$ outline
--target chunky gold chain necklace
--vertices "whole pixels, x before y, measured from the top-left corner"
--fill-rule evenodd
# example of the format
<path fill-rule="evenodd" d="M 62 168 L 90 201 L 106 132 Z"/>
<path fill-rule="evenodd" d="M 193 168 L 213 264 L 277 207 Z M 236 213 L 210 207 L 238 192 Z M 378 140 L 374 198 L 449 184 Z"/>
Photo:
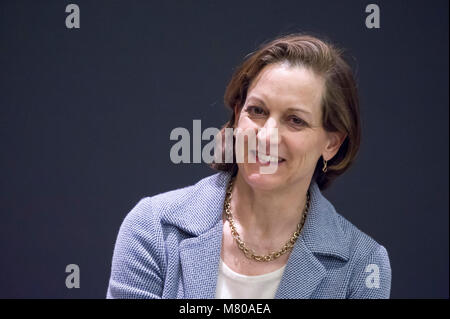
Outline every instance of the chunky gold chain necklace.
<path fill-rule="evenodd" d="M 309 210 L 310 202 L 310 193 L 308 189 L 307 195 L 307 199 L 301 221 L 297 226 L 296 230 L 288 241 L 284 245 L 279 251 L 273 252 L 266 255 L 256 255 L 252 249 L 248 248 L 244 241 L 240 237 L 239 233 L 237 231 L 232 217 L 231 208 L 231 196 L 234 182 L 234 178 L 231 178 L 226 191 L 226 197 L 224 203 L 224 212 L 228 221 L 229 221 L 232 236 L 237 242 L 238 246 L 243 252 L 247 258 L 259 261 L 267 262 L 276 259 L 287 252 L 289 249 L 293 248 L 296 241 L 299 236 L 305 222 L 306 216 Z"/>

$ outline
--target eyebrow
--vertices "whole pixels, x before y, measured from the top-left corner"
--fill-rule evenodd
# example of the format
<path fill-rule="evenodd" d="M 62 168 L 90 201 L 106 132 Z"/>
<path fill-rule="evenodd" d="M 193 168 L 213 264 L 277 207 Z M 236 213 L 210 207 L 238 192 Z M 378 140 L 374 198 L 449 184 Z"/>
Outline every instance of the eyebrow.
<path fill-rule="evenodd" d="M 311 112 L 301 108 L 297 108 L 291 107 L 286 110 L 291 111 L 296 111 L 310 115 L 312 115 L 312 113 Z M 257 101 L 265 106 L 266 106 L 263 100 L 257 97 L 251 96 L 249 98 L 250 101 L 252 99 Z"/>
<path fill-rule="evenodd" d="M 300 108 L 288 108 L 288 111 L 298 111 L 306 114 L 311 115 L 311 112 L 305 110 Z"/>

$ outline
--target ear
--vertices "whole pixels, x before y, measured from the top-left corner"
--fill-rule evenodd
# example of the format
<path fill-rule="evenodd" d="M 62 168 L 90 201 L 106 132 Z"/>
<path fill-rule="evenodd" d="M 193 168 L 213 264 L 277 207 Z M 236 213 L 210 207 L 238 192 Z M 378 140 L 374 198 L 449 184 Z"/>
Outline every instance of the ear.
<path fill-rule="evenodd" d="M 327 143 L 322 155 L 325 160 L 331 160 L 337 153 L 340 147 L 344 141 L 347 136 L 347 134 L 346 133 L 338 132 L 326 132 L 327 136 Z"/>

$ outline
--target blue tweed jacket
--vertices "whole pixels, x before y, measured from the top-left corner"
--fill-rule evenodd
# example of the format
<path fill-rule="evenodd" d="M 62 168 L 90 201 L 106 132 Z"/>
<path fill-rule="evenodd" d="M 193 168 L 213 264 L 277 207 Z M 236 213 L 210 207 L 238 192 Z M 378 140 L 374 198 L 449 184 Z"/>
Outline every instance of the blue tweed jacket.
<path fill-rule="evenodd" d="M 107 298 L 215 298 L 216 286 L 220 256 L 223 224 L 222 213 L 226 187 L 232 174 L 221 172 L 202 179 L 193 185 L 142 199 L 125 218 L 120 228 L 113 256 L 110 281 L 107 292 Z M 274 298 L 390 298 L 391 268 L 386 249 L 337 213 L 332 205 L 321 193 L 317 183 L 313 181 L 310 185 L 311 201 L 309 213 L 300 236 L 297 240 L 289 258 L 278 289 Z"/>

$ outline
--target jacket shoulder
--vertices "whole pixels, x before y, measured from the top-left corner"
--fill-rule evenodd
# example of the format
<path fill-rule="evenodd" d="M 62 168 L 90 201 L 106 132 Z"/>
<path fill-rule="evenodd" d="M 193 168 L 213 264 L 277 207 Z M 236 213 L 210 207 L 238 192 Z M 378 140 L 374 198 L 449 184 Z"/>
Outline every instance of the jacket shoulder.
<path fill-rule="evenodd" d="M 338 217 L 339 223 L 344 233 L 347 238 L 351 248 L 350 262 L 352 271 L 351 271 L 349 280 L 350 284 L 347 298 L 368 299 L 374 298 L 378 299 L 380 298 L 385 299 L 390 297 L 391 280 L 392 272 L 388 253 L 385 247 L 369 235 L 361 230 L 340 214 L 336 213 Z"/>
<path fill-rule="evenodd" d="M 337 219 L 340 227 L 349 244 L 353 249 L 350 249 L 354 252 L 352 258 L 358 257 L 358 255 L 364 255 L 383 245 L 378 242 L 371 236 L 360 229 L 342 215 L 336 212 Z"/>
<path fill-rule="evenodd" d="M 197 204 L 200 199 L 205 199 L 211 196 L 213 191 L 222 188 L 224 180 L 224 173 L 217 173 L 201 179 L 194 184 L 180 188 L 158 194 L 151 197 L 153 207 L 161 213 L 161 218 L 166 219 L 173 214 L 182 214 L 187 208 L 191 207 L 195 204 Z"/>
<path fill-rule="evenodd" d="M 133 218 L 146 219 L 151 219 L 158 222 L 161 227 L 165 226 L 172 225 L 190 233 L 197 235 L 205 231 L 211 227 L 217 219 L 217 215 L 221 212 L 220 205 L 225 193 L 225 188 L 230 174 L 226 172 L 220 172 L 201 179 L 195 183 L 184 187 L 168 191 L 151 196 L 143 198 L 129 214 L 136 216 Z"/>

